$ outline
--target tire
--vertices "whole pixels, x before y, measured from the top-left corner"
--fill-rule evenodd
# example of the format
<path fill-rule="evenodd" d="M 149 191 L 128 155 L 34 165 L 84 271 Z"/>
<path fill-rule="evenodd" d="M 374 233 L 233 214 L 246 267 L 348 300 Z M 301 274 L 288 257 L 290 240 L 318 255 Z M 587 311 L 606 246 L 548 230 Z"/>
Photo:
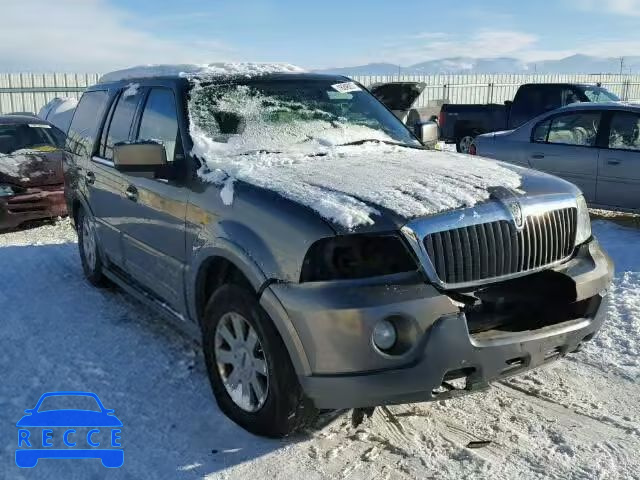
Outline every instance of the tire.
<path fill-rule="evenodd" d="M 215 291 L 207 304 L 202 329 L 205 360 L 212 389 L 220 409 L 233 421 L 248 431 L 257 435 L 275 438 L 283 437 L 312 424 L 318 416 L 318 411 L 302 391 L 286 348 L 272 321 L 258 303 L 254 292 L 245 287 L 227 283 Z M 235 332 L 237 322 L 245 322 L 240 336 Z M 251 330 L 255 332 L 258 340 L 250 347 Z M 244 379 L 236 383 L 234 375 L 235 368 Z M 225 339 L 233 332 L 235 348 Z M 267 391 L 263 396 L 259 395 L 260 387 Z M 230 359 L 240 367 L 224 362 Z M 248 395 L 244 395 L 244 387 L 248 384 Z M 236 352 L 240 350 L 244 352 L 239 356 Z M 242 343 L 244 336 L 247 343 Z"/>
<path fill-rule="evenodd" d="M 457 152 L 466 154 L 469 153 L 469 148 L 471 144 L 472 144 L 474 140 L 476 135 L 467 134 L 462 136 L 456 140 L 456 146 Z"/>
<path fill-rule="evenodd" d="M 107 286 L 108 282 L 106 278 L 103 274 L 103 266 L 99 252 L 99 245 L 95 231 L 95 227 L 93 218 L 85 213 L 83 209 L 80 209 L 77 215 L 76 225 L 78 236 L 78 245 L 82 266 L 85 276 L 90 283 L 97 287 L 102 287 Z"/>

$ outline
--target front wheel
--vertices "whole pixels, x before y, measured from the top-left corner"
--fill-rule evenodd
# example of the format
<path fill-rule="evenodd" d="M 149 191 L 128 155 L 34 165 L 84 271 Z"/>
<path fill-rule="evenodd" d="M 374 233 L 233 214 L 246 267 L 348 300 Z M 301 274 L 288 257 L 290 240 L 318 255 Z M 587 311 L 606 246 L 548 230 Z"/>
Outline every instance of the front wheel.
<path fill-rule="evenodd" d="M 85 276 L 92 285 L 100 287 L 107 285 L 107 281 L 102 272 L 102 262 L 99 253 L 94 221 L 92 217 L 81 209 L 78 213 L 77 218 L 78 246 L 82 265 Z"/>
<path fill-rule="evenodd" d="M 471 146 L 475 138 L 475 136 L 469 135 L 463 135 L 456 143 L 457 150 L 459 153 L 463 153 L 468 154 Z"/>
<path fill-rule="evenodd" d="M 233 421 L 254 434 L 271 437 L 285 436 L 310 424 L 317 416 L 318 412 L 302 391 L 284 343 L 271 320 L 258 303 L 254 293 L 243 287 L 229 284 L 221 287 L 213 294 L 208 303 L 203 324 L 203 347 L 207 369 L 214 394 L 221 410 Z"/>

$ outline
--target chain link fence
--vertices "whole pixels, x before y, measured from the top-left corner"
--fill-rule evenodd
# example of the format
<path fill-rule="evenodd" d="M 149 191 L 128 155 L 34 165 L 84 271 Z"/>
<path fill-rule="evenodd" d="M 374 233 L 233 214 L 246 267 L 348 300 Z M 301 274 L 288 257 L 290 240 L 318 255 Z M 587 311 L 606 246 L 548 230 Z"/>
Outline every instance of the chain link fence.
<path fill-rule="evenodd" d="M 352 78 L 366 86 L 376 83 L 395 81 L 415 81 L 424 83 L 426 87 L 423 93 L 417 102 L 416 107 L 427 107 L 443 103 L 471 104 L 496 103 L 502 103 L 507 100 L 513 100 L 516 92 L 521 85 L 527 83 L 577 83 L 600 84 L 626 101 L 640 100 L 640 75 L 587 74 L 553 75 L 532 74 L 528 75 L 516 74 L 479 74 L 475 75 L 408 75 L 386 76 L 353 76 Z"/>
<path fill-rule="evenodd" d="M 24 73 L 7 73 L 0 75 L 0 114 L 15 112 L 31 112 L 36 113 L 53 98 L 62 96 L 79 98 L 84 90 L 98 81 L 100 74 L 94 73 L 52 73 L 46 74 Z"/>
<path fill-rule="evenodd" d="M 406 75 L 384 76 L 352 76 L 366 87 L 376 83 L 394 81 L 417 81 L 426 84 L 424 92 L 418 100 L 416 107 L 434 107 L 446 102 L 451 103 L 502 103 L 507 100 L 512 100 L 519 86 L 525 83 L 579 83 L 600 84 L 614 93 L 624 100 L 640 100 L 640 75 L 586 74 L 564 75 L 479 74 L 475 75 Z M 101 75 L 97 73 L 51 73 L 47 74 L 25 73 L 0 73 L 0 114 L 15 112 L 36 112 L 55 96 L 79 97 L 86 87 L 95 84 Z"/>

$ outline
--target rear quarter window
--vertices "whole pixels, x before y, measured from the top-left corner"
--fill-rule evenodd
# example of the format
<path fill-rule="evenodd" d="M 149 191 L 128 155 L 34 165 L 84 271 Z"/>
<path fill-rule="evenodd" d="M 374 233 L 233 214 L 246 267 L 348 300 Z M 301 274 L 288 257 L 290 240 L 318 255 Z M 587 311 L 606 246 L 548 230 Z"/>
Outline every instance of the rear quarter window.
<path fill-rule="evenodd" d="M 95 144 L 95 137 L 102 119 L 107 102 L 108 96 L 107 91 L 91 91 L 83 94 L 75 111 L 69 130 L 66 143 L 66 149 L 74 154 L 79 155 L 87 156 L 91 155 Z"/>

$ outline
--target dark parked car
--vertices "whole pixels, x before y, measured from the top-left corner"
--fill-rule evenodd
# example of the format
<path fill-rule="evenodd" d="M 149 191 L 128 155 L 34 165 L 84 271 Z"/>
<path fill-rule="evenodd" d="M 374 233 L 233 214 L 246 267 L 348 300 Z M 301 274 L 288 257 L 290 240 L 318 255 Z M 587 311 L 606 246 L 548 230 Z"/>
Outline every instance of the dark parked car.
<path fill-rule="evenodd" d="M 79 253 L 87 279 L 98 286 L 108 279 L 201 338 L 212 387 L 220 408 L 239 425 L 258 434 L 280 437 L 310 423 L 321 410 L 372 407 L 387 404 L 439 400 L 487 388 L 490 382 L 534 368 L 573 352 L 595 335 L 604 320 L 603 302 L 612 277 L 613 265 L 591 233 L 588 210 L 579 189 L 562 179 L 493 161 L 424 149 L 410 130 L 366 90 L 344 77 L 301 73 L 286 67 L 230 64 L 205 67 L 143 67 L 111 74 L 83 94 L 70 125 L 65 171 L 67 201 L 79 235 Z"/>
<path fill-rule="evenodd" d="M 448 143 L 455 143 L 459 152 L 468 153 L 469 148 L 475 137 L 481 134 L 516 128 L 533 118 L 543 113 L 577 102 L 607 102 L 620 100 L 614 94 L 599 86 L 579 84 L 526 84 L 519 87 L 513 101 L 508 101 L 503 104 L 489 104 L 485 105 L 473 104 L 464 105 L 456 104 L 443 104 L 439 117 L 440 139 Z"/>
<path fill-rule="evenodd" d="M 65 134 L 50 123 L 34 117 L 9 115 L 0 117 L 0 230 L 15 228 L 25 222 L 66 215 L 66 204 L 64 200 L 64 187 L 62 171 L 62 150 L 65 140 Z"/>
<path fill-rule="evenodd" d="M 575 184 L 582 190 L 588 203 L 594 207 L 635 211 L 640 210 L 640 105 L 616 102 L 599 104 L 575 104 L 538 117 L 515 130 L 482 135 L 476 138 L 471 148 L 471 153 L 541 170 L 561 177 Z"/>

